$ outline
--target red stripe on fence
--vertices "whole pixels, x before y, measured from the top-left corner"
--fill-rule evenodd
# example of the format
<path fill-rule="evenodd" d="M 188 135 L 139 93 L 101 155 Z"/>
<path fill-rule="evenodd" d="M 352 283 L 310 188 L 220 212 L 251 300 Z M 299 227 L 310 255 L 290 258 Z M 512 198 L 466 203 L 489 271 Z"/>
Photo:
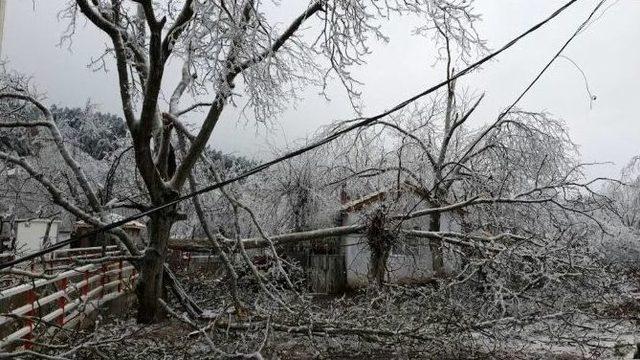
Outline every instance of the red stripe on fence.
<path fill-rule="evenodd" d="M 120 258 L 119 263 L 118 284 L 118 292 L 121 292 L 122 290 L 122 279 L 123 273 L 122 275 L 123 269 L 123 262 Z"/>
<path fill-rule="evenodd" d="M 84 278 L 85 284 L 82 288 L 82 295 L 85 296 L 87 295 L 89 287 L 89 271 L 85 271 L 84 274 Z"/>
<path fill-rule="evenodd" d="M 59 288 L 64 291 L 64 296 L 63 296 L 57 300 L 58 307 L 60 308 L 62 312 L 60 316 L 59 318 L 58 316 L 58 324 L 62 327 L 65 323 L 65 307 L 67 300 L 67 295 L 66 291 L 68 283 L 68 279 L 64 278 L 59 281 Z"/>
<path fill-rule="evenodd" d="M 37 299 L 37 296 L 34 289 L 32 289 L 27 292 L 27 300 L 31 305 L 31 310 L 27 313 L 27 317 L 26 321 L 29 327 L 29 332 L 23 338 L 28 341 L 25 344 L 25 349 L 30 349 L 33 345 L 30 340 L 32 339 L 33 335 L 32 336 L 34 326 L 33 323 L 33 317 L 35 317 L 35 303 Z"/>

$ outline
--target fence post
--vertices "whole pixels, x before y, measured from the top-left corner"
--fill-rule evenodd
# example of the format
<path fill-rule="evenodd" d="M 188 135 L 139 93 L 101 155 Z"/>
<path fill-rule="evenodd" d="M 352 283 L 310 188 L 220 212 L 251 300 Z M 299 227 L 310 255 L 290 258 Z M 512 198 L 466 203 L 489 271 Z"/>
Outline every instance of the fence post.
<path fill-rule="evenodd" d="M 66 278 L 62 278 L 59 283 L 60 288 L 64 291 L 64 296 L 60 297 L 57 301 L 58 302 L 58 306 L 62 311 L 62 313 L 58 319 L 58 325 L 63 326 L 65 322 L 65 309 L 66 301 L 67 301 L 66 297 L 67 291 L 66 293 L 68 279 Z"/>
<path fill-rule="evenodd" d="M 133 287 L 135 284 L 135 279 L 136 279 L 138 274 L 136 269 L 134 268 L 131 273 L 130 282 L 130 284 L 129 285 Z"/>
<path fill-rule="evenodd" d="M 82 288 L 82 295 L 87 297 L 89 285 L 89 272 L 90 271 L 86 270 L 84 272 L 84 278 L 85 284 Z"/>
<path fill-rule="evenodd" d="M 30 349 L 33 345 L 30 341 L 32 338 L 32 334 L 34 326 L 33 325 L 33 318 L 35 315 L 35 307 L 34 303 L 36 302 L 37 298 L 35 291 L 35 286 L 27 292 L 27 300 L 31 305 L 31 310 L 27 314 L 27 323 L 29 328 L 29 332 L 23 337 L 28 340 L 25 344 L 25 349 Z"/>
<path fill-rule="evenodd" d="M 101 286 L 100 297 L 102 298 L 104 297 L 105 289 L 104 284 L 105 286 L 105 264 L 103 261 L 101 268 L 100 284 Z"/>
<path fill-rule="evenodd" d="M 122 290 L 123 269 L 123 260 L 121 259 L 120 258 L 119 263 L 118 288 L 118 289 L 119 294 Z"/>

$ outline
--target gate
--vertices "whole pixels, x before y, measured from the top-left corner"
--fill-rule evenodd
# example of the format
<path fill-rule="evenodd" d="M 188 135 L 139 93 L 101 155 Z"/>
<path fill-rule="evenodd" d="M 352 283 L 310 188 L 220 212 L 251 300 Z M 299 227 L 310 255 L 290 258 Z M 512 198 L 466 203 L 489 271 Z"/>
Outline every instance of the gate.
<path fill-rule="evenodd" d="M 347 282 L 345 257 L 341 254 L 314 254 L 310 256 L 308 276 L 311 289 L 315 292 L 320 293 L 334 294 L 342 292 L 346 289 Z"/>

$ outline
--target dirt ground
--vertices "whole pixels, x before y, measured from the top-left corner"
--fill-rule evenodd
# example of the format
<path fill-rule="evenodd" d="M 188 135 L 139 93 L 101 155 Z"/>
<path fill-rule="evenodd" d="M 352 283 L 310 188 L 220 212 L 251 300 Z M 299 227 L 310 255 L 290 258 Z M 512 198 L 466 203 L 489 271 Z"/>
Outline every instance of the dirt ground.
<path fill-rule="evenodd" d="M 474 348 L 460 349 L 454 353 L 436 355 L 419 347 L 413 348 L 375 345 L 357 338 L 334 338 L 330 336 L 318 336 L 312 337 L 274 332 L 260 353 L 265 359 L 290 360 L 333 359 L 337 360 L 410 359 L 551 359 L 567 360 L 586 359 L 631 358 L 634 348 L 621 339 L 606 346 L 603 338 L 603 345 L 589 353 L 580 352 L 568 346 L 564 352 L 561 348 L 552 349 L 543 347 L 537 348 L 533 347 L 526 351 L 511 351 L 503 348 L 490 351 Z M 92 333 L 86 332 L 85 342 L 103 342 L 98 345 L 84 348 L 76 354 L 75 359 L 121 359 L 125 360 L 144 359 L 215 359 L 223 357 L 211 350 L 202 336 L 193 332 L 193 328 L 173 318 L 168 318 L 161 323 L 150 325 L 138 325 L 134 319 L 134 312 L 118 316 L 110 315 L 98 316 L 96 330 Z M 215 345 L 228 351 L 234 350 L 224 344 L 242 342 L 242 334 L 217 330 L 209 334 L 211 340 Z M 636 312 L 638 304 L 626 305 L 633 308 Z M 251 349 L 238 349 L 238 353 L 247 352 Z"/>

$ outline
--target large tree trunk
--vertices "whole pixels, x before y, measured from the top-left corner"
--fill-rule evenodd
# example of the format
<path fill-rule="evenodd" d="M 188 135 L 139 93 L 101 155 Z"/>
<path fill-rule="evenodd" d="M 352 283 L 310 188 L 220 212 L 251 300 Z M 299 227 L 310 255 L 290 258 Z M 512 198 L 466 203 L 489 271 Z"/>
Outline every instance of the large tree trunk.
<path fill-rule="evenodd" d="M 389 257 L 390 253 L 390 249 L 371 249 L 370 259 L 369 261 L 368 278 L 370 287 L 379 288 L 383 285 L 387 269 L 387 264 Z"/>
<path fill-rule="evenodd" d="M 444 269 L 444 265 L 443 252 L 442 241 L 438 239 L 432 239 L 430 242 L 430 247 L 432 255 L 432 264 L 433 270 L 435 274 L 441 274 Z M 441 225 L 441 213 L 435 213 L 430 216 L 429 227 L 429 231 L 440 231 Z"/>
<path fill-rule="evenodd" d="M 173 213 L 173 208 L 163 210 L 151 215 L 149 223 L 149 245 L 146 250 L 143 257 L 141 267 L 141 274 L 136 286 L 136 290 L 138 301 L 138 310 L 137 319 L 139 323 L 154 323 L 162 317 L 163 310 L 158 300 L 163 296 L 163 283 L 164 263 L 166 258 L 168 242 L 171 228 L 174 222 Z"/>
<path fill-rule="evenodd" d="M 369 285 L 378 288 L 384 283 L 387 267 L 388 260 L 391 250 L 392 244 L 395 240 L 393 236 L 385 229 L 386 223 L 386 215 L 382 210 L 378 209 L 371 217 L 366 233 L 366 236 L 370 252 L 370 257 L 368 275 Z"/>

